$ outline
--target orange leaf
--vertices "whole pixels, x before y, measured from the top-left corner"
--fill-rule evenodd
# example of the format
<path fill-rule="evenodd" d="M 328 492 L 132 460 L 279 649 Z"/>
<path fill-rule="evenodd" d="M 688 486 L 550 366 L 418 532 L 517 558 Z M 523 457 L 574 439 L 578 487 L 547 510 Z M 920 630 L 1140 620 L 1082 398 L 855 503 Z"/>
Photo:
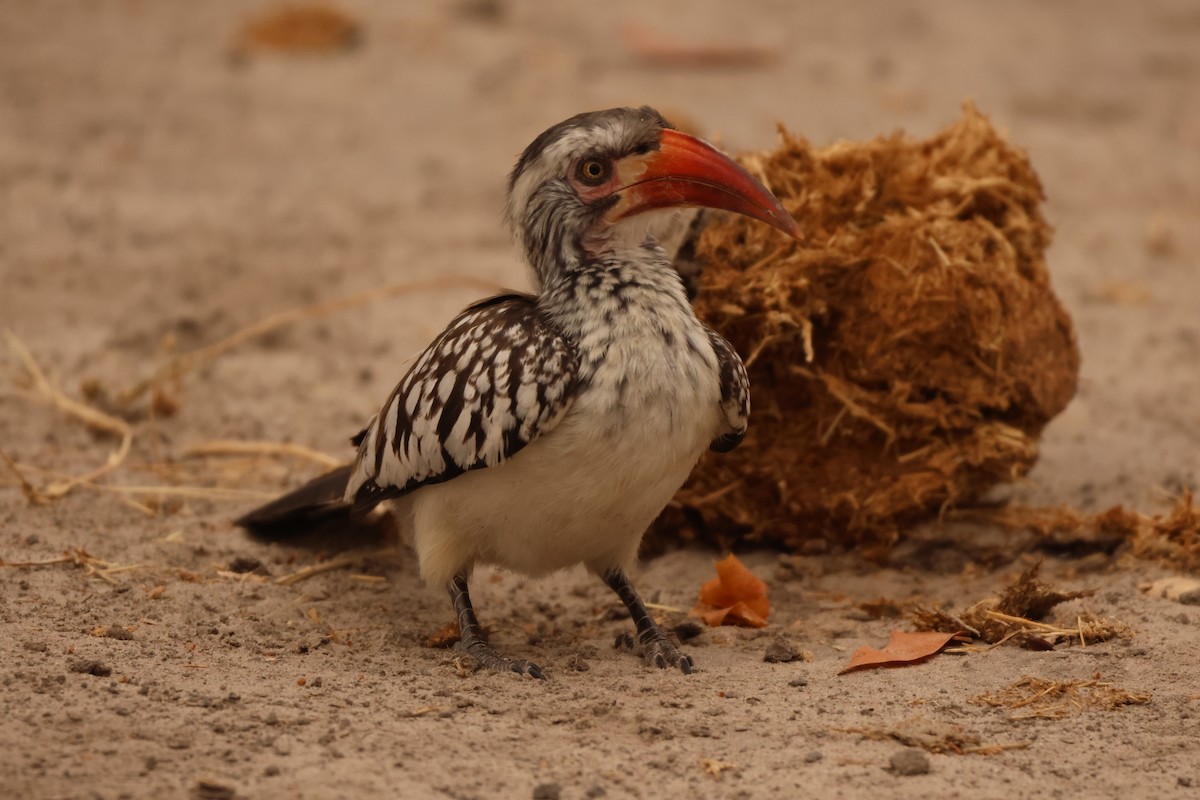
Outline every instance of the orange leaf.
<path fill-rule="evenodd" d="M 752 627 L 766 627 L 770 607 L 765 583 L 748 570 L 735 555 L 731 554 L 715 564 L 718 577 L 709 581 L 701 587 L 698 603 L 690 615 L 701 618 L 708 626 L 737 625 Z"/>
<path fill-rule="evenodd" d="M 881 651 L 868 647 L 860 647 L 853 655 L 849 663 L 839 674 L 843 674 L 860 669 L 899 666 L 922 661 L 940 652 L 957 633 L 893 631 L 888 643 Z"/>

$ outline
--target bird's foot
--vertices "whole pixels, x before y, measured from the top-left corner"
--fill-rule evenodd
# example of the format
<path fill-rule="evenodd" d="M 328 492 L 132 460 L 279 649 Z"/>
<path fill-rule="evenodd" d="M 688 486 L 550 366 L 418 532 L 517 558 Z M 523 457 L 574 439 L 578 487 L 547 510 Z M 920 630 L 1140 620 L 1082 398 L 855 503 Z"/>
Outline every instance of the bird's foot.
<path fill-rule="evenodd" d="M 473 661 L 475 670 L 487 670 L 497 672 L 514 672 L 518 674 L 527 675 L 540 680 L 546 680 L 547 676 L 539 665 L 523 659 L 512 659 L 501 656 L 491 647 L 485 643 L 476 641 L 466 645 L 459 644 L 458 649 L 468 655 Z"/>
<path fill-rule="evenodd" d="M 683 674 L 691 674 L 694 666 L 693 658 L 680 651 L 666 635 L 657 630 L 650 632 L 648 636 L 639 637 L 640 641 L 635 643 L 634 637 L 627 633 L 618 634 L 615 644 L 616 647 L 632 651 L 641 656 L 646 665 L 664 669 L 671 667 L 678 668 Z"/>

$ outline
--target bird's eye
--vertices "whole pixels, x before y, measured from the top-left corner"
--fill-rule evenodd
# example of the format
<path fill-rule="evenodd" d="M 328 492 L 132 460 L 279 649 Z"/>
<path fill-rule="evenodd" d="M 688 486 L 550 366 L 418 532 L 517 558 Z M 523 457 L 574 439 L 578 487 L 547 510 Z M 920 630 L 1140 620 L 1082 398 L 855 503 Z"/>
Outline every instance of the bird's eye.
<path fill-rule="evenodd" d="M 609 179 L 612 165 L 607 161 L 595 158 L 585 158 L 579 162 L 576 171 L 576 176 L 579 181 L 590 186 L 599 186 Z"/>

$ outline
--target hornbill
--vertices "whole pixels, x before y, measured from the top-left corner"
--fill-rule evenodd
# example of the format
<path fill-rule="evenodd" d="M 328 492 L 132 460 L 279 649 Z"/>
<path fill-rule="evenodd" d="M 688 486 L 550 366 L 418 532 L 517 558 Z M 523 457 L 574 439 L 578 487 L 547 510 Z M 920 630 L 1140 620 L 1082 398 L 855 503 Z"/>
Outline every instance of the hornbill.
<path fill-rule="evenodd" d="M 508 181 L 506 218 L 531 270 L 537 294 L 505 294 L 480 301 L 465 310 L 424 350 L 356 441 L 356 460 L 237 520 L 246 529 L 278 534 L 330 513 L 362 514 L 388 500 L 411 528 L 423 578 L 451 595 L 461 634 L 460 646 L 483 668 L 545 677 L 537 664 L 500 655 L 488 644 L 471 604 L 467 583 L 475 565 L 487 563 L 535 577 L 582 562 L 620 596 L 635 624 L 640 653 L 648 665 L 691 672 L 693 664 L 657 626 L 627 576 L 645 530 L 679 489 L 705 449 L 726 452 L 742 441 L 748 423 L 749 389 L 745 368 L 731 344 L 696 318 L 677 272 L 654 236 L 668 210 L 688 206 L 723 209 L 754 217 L 798 239 L 796 223 L 775 197 L 744 169 L 709 144 L 673 128 L 658 112 L 646 106 L 581 113 L 546 130 L 522 153 Z"/>

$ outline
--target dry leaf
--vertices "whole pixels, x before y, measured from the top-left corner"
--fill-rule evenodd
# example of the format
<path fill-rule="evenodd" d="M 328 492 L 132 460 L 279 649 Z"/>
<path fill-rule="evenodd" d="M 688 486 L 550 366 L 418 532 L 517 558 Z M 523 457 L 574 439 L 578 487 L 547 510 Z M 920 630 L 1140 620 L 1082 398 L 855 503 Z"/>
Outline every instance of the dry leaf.
<path fill-rule="evenodd" d="M 881 651 L 865 646 L 858 649 L 853 655 L 849 663 L 839 674 L 843 674 L 860 669 L 896 666 L 919 662 L 940 652 L 957 633 L 931 632 L 916 632 L 894 631 L 887 645 Z"/>
<path fill-rule="evenodd" d="M 460 631 L 457 622 L 452 622 L 425 638 L 425 646 L 438 649 L 446 649 L 451 647 L 459 641 L 461 637 Z"/>
<path fill-rule="evenodd" d="M 268 50 L 293 53 L 318 53 L 349 49 L 360 43 L 363 33 L 358 22 L 343 11 L 333 7 L 315 3 L 304 5 L 283 5 L 267 10 L 248 22 L 240 33 L 239 44 L 244 50 Z"/>
<path fill-rule="evenodd" d="M 690 611 L 690 616 L 699 617 L 709 626 L 738 625 L 749 627 L 765 627 L 770 610 L 766 584 L 747 569 L 735 555 L 731 554 L 715 564 L 718 577 L 707 582 L 701 587 L 698 604 Z"/>

